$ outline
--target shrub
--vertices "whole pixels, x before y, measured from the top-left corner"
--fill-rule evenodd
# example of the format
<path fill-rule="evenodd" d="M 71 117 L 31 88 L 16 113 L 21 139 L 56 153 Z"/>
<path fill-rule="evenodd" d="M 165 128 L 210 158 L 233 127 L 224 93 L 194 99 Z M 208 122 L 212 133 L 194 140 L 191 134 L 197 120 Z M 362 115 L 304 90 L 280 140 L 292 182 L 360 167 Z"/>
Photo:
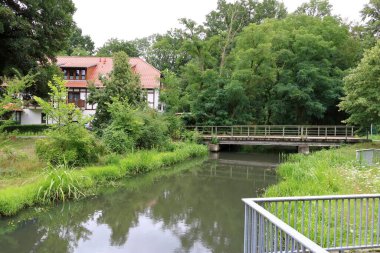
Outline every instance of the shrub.
<path fill-rule="evenodd" d="M 20 133 L 42 133 L 46 130 L 50 128 L 49 127 L 48 125 L 11 125 L 9 126 L 4 126 L 3 131 L 8 133 L 16 131 Z"/>
<path fill-rule="evenodd" d="M 79 166 L 93 162 L 97 162 L 99 153 L 102 153 L 102 146 L 97 142 L 92 134 L 78 124 L 71 124 L 49 131 L 47 134 L 47 138 L 36 141 L 36 150 L 38 157 L 54 165 L 65 164 L 71 166 Z"/>
<path fill-rule="evenodd" d="M 167 124 L 164 119 L 161 115 L 154 111 L 151 111 L 147 113 L 142 113 L 142 117 L 144 123 L 141 129 L 139 136 L 136 141 L 137 146 L 140 148 L 150 149 L 155 148 L 160 148 L 165 147 L 169 140 L 169 136 Z"/>
<path fill-rule="evenodd" d="M 103 139 L 104 144 L 108 151 L 113 152 L 120 154 L 121 154 L 125 153 L 134 149 L 135 143 L 132 137 L 127 134 L 123 131 L 118 129 L 115 129 L 111 126 L 104 130 L 102 139 Z"/>

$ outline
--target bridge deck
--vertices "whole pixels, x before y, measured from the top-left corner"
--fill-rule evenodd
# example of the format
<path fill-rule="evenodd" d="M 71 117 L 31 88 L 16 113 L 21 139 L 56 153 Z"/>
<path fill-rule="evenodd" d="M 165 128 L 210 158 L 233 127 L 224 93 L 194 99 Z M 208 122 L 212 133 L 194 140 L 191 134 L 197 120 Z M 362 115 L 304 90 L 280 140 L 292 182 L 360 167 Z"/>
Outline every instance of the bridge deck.
<path fill-rule="evenodd" d="M 246 136 L 236 135 L 232 136 L 222 135 L 203 135 L 202 137 L 204 141 L 208 142 L 213 138 L 217 138 L 220 144 L 239 145 L 267 145 L 290 146 L 298 146 L 302 145 L 317 146 L 339 146 L 346 143 L 351 144 L 366 142 L 368 140 L 361 138 L 356 137 L 336 136 L 329 136 L 325 137 L 317 136 L 309 136 L 305 137 L 297 136 L 273 136 Z"/>

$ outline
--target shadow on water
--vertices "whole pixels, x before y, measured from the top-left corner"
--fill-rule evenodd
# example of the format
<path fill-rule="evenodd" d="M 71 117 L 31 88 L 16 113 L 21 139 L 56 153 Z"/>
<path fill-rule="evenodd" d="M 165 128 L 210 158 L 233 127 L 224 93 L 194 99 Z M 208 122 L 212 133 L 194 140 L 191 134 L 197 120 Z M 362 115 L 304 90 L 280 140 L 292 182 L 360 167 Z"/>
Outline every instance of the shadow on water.
<path fill-rule="evenodd" d="M 76 202 L 70 202 L 47 210 L 41 209 L 26 211 L 16 217 L 0 220 L 0 252 L 8 253 L 39 252 L 59 253 L 70 252 L 140 252 L 171 252 L 176 253 L 185 252 L 198 253 L 219 252 L 234 253 L 243 251 L 243 206 L 240 198 L 257 196 L 257 192 L 276 182 L 274 170 L 279 155 L 222 153 L 205 160 L 197 160 L 131 180 L 126 180 L 117 183 L 117 187 L 106 187 L 99 196 Z"/>

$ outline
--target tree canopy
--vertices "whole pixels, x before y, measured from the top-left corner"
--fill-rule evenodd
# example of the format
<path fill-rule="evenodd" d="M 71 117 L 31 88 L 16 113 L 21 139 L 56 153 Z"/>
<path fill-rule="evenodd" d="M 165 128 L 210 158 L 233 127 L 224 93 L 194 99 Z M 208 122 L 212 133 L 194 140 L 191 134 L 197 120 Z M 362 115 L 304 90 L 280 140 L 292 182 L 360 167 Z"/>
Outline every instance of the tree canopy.
<path fill-rule="evenodd" d="M 371 50 L 367 50 L 363 58 L 356 68 L 352 69 L 344 79 L 344 88 L 346 96 L 345 96 L 340 104 L 340 108 L 345 111 L 350 115 L 346 122 L 352 124 L 364 127 L 369 127 L 370 124 L 380 124 L 380 41 Z"/>
<path fill-rule="evenodd" d="M 66 46 L 71 35 L 73 23 L 72 16 L 75 10 L 74 3 L 70 0 L 46 0 L 42 1 L 10 0 L 0 0 L 0 74 L 7 75 L 12 72 L 12 68 L 16 68 L 24 74 L 28 73 L 30 69 L 36 66 L 38 62 L 43 65 L 55 57 L 56 53 Z"/>
<path fill-rule="evenodd" d="M 97 49 L 97 51 L 96 55 L 99 56 L 106 57 L 110 57 L 114 55 L 115 53 L 120 52 L 124 52 L 127 54 L 131 57 L 135 57 L 139 56 L 139 53 L 134 43 L 128 41 L 120 40 L 115 38 L 111 38 L 101 47 Z"/>

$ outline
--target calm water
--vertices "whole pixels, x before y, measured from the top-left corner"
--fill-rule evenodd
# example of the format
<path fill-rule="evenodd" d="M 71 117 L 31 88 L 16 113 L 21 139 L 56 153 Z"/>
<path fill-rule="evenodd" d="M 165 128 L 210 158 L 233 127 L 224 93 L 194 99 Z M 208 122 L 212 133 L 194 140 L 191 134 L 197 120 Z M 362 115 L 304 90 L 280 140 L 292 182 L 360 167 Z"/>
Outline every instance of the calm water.
<path fill-rule="evenodd" d="M 126 181 L 117 187 L 110 187 L 100 196 L 73 203 L 67 203 L 47 210 L 39 209 L 26 211 L 11 219 L 0 219 L 0 253 L 42 252 L 51 253 L 81 252 L 102 253 L 210 253 L 238 253 L 243 252 L 243 226 L 244 212 L 241 197 L 254 197 L 276 181 L 274 169 L 278 160 L 278 155 L 222 153 L 207 160 L 189 162 L 170 170 L 147 175 L 131 182 Z"/>

